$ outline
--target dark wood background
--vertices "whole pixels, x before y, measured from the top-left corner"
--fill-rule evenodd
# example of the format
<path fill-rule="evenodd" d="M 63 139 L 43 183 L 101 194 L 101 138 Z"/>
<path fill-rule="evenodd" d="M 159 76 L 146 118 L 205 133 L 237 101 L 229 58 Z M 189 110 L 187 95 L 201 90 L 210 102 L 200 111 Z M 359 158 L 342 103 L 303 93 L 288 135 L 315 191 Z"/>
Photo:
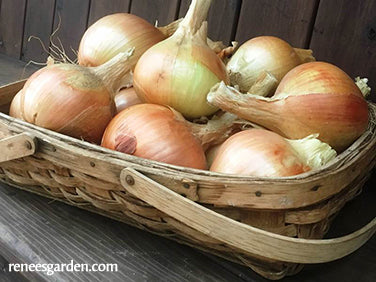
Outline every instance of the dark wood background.
<path fill-rule="evenodd" d="M 355 1 L 349 0 L 240 0 L 214 0 L 209 15 L 209 36 L 215 40 L 221 40 L 227 43 L 235 40 L 241 43 L 253 37 L 260 35 L 274 35 L 280 37 L 296 47 L 313 49 L 316 59 L 333 63 L 345 70 L 351 77 L 360 76 L 369 78 L 371 87 L 376 90 L 376 0 Z M 41 46 L 41 41 L 47 48 L 50 44 L 50 36 L 60 23 L 60 27 L 54 38 L 56 43 L 58 37 L 63 44 L 65 50 L 70 57 L 74 59 L 74 52 L 70 49 L 77 50 L 80 39 L 88 26 L 104 15 L 116 12 L 129 12 L 142 17 L 152 23 L 158 21 L 159 25 L 164 25 L 184 15 L 188 8 L 191 0 L 28 0 L 0 0 L 0 52 L 27 62 L 31 61 L 42 62 L 46 60 L 47 54 Z M 376 95 L 374 90 L 371 99 L 376 102 Z M 32 36 L 39 37 L 40 41 L 34 39 L 28 40 Z"/>

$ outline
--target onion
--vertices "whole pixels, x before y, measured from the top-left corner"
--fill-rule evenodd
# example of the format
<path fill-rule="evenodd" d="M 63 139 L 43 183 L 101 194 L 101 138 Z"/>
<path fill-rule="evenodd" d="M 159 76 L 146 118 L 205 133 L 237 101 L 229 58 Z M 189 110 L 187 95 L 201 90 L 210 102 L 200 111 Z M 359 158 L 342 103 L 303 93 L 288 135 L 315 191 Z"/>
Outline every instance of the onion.
<path fill-rule="evenodd" d="M 211 48 L 207 45 L 207 24 L 202 22 L 205 20 L 211 1 L 209 0 L 193 0 L 186 16 L 183 20 L 174 34 L 165 40 L 153 46 L 142 55 L 135 68 L 133 84 L 136 91 L 141 100 L 146 102 L 170 106 L 181 113 L 188 118 L 196 118 L 212 114 L 217 111 L 217 108 L 210 105 L 206 102 L 206 96 L 212 86 L 222 80 L 227 82 L 228 78 L 225 66 L 221 60 Z"/>
<path fill-rule="evenodd" d="M 266 71 L 273 75 L 276 79 L 278 84 L 285 74 L 293 68 L 302 63 L 315 60 L 311 50 L 296 49 L 292 47 L 285 41 L 277 37 L 269 36 L 260 36 L 249 40 L 240 46 L 239 48 L 231 58 L 227 65 L 227 69 L 230 75 L 230 81 L 232 85 L 238 85 L 241 92 L 249 92 L 255 94 L 249 90 L 261 74 Z"/>
<path fill-rule="evenodd" d="M 224 110 L 234 113 L 240 117 L 260 125 L 291 139 L 298 139 L 313 134 L 319 134 L 318 138 L 340 152 L 347 148 L 351 144 L 366 130 L 368 123 L 368 106 L 360 90 L 349 76 L 339 68 L 331 64 L 322 62 L 310 62 L 298 66 L 292 70 L 284 77 L 272 98 L 265 98 L 250 94 L 242 94 L 235 89 L 227 86 L 223 83 L 216 85 L 208 96 L 208 101 Z"/>
<path fill-rule="evenodd" d="M 181 115 L 172 109 L 160 105 L 150 104 L 140 104 L 129 107 L 118 114 L 109 124 L 103 136 L 102 142 L 102 146 L 114 150 L 144 158 L 171 164 L 187 167 L 202 169 L 206 169 L 206 161 L 203 147 L 201 145 L 199 140 L 194 136 Z"/>
<path fill-rule="evenodd" d="M 208 167 L 212 167 L 211 166 L 214 160 L 217 155 L 220 148 L 222 144 L 218 144 L 211 147 L 205 152 L 207 161 Z"/>
<path fill-rule="evenodd" d="M 311 136 L 300 140 L 288 140 L 273 132 L 262 129 L 250 129 L 235 134 L 225 141 L 218 150 L 210 168 L 211 171 L 232 174 L 265 177 L 279 177 L 290 176 L 300 174 L 313 169 L 317 169 L 331 160 L 336 157 L 336 152 L 328 145 Z"/>
<path fill-rule="evenodd" d="M 82 38 L 79 46 L 78 55 L 79 64 L 85 66 L 98 66 L 108 61 L 120 52 L 124 52 L 131 48 L 135 48 L 134 56 L 130 59 L 130 63 L 133 69 L 140 56 L 150 47 L 166 38 L 166 36 L 155 27 L 143 19 L 135 15 L 124 13 L 117 13 L 103 17 L 97 21 L 87 29 Z"/>
<path fill-rule="evenodd" d="M 126 108 L 130 107 L 130 106 L 142 103 L 140 99 L 138 97 L 133 87 L 129 87 L 127 88 L 121 89 L 118 94 L 116 94 L 115 98 L 116 112 L 118 113 L 125 109 Z"/>
<path fill-rule="evenodd" d="M 205 150 L 210 147 L 223 142 L 235 131 L 239 129 L 239 123 L 236 122 L 238 118 L 234 115 L 227 113 L 220 116 L 215 116 L 204 124 L 200 124 L 189 122 L 178 112 L 170 108 L 164 106 L 153 104 L 137 104 L 129 107 L 118 114 L 109 124 L 103 136 L 102 142 L 102 146 L 114 150 L 144 158 L 176 165 L 202 169 L 206 168 Z"/>
<path fill-rule="evenodd" d="M 20 104 L 19 110 L 12 110 L 11 115 L 23 117 L 25 121 L 52 130 L 77 138 L 81 138 L 90 142 L 99 143 L 106 127 L 112 118 L 114 113 L 115 108 L 113 98 L 116 92 L 122 87 L 129 84 L 131 80 L 130 68 L 127 62 L 133 51 L 131 50 L 127 53 L 121 53 L 105 64 L 101 66 L 93 68 L 88 68 L 72 64 L 55 64 L 44 67 L 33 74 L 26 82 L 20 96 L 16 95 L 15 100 L 12 104 Z"/>
<path fill-rule="evenodd" d="M 21 104 L 22 88 L 14 97 L 11 103 L 9 111 L 9 115 L 16 118 L 23 120 L 24 120 L 21 110 Z"/>

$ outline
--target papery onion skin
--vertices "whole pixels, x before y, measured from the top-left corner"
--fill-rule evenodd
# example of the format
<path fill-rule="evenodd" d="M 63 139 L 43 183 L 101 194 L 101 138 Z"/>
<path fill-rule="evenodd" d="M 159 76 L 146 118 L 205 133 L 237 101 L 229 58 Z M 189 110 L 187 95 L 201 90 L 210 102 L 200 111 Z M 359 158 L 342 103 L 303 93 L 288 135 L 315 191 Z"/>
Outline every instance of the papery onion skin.
<path fill-rule="evenodd" d="M 222 80 L 228 81 L 227 75 L 224 66 L 214 52 L 208 49 L 197 46 L 187 49 L 178 48 L 179 52 L 172 53 L 172 49 L 165 41 L 156 45 L 145 53 L 140 59 L 136 66 L 134 74 L 134 87 L 141 100 L 145 102 L 171 106 L 188 118 L 196 118 L 212 114 L 218 110 L 206 102 L 206 95 L 214 84 Z M 181 59 L 177 59 L 178 55 Z M 182 58 L 188 58 L 187 60 Z"/>
<path fill-rule="evenodd" d="M 208 95 L 208 101 L 223 110 L 228 111 L 280 134 L 286 138 L 295 139 L 303 138 L 312 134 L 319 134 L 319 139 L 334 148 L 337 152 L 341 152 L 350 146 L 368 128 L 368 105 L 360 91 L 350 77 L 337 67 L 326 62 L 311 62 L 298 66 L 289 72 L 282 80 L 273 97 L 269 98 L 259 97 L 249 94 L 243 94 L 233 88 L 227 86 L 223 83 L 216 85 Z"/>
<path fill-rule="evenodd" d="M 184 118 L 176 112 L 164 106 L 152 104 L 139 104 L 130 107 L 119 113 L 109 124 L 103 136 L 102 142 L 102 146 L 107 148 L 147 159 L 185 167 L 201 169 L 206 169 L 206 161 L 204 151 L 198 139 L 195 138 L 185 123 Z"/>
<path fill-rule="evenodd" d="M 94 75 L 86 68 L 70 64 L 57 64 L 42 68 L 32 75 L 26 83 L 23 89 L 21 99 L 21 111 L 25 121 L 49 129 L 77 138 L 83 139 L 90 142 L 99 143 L 104 130 L 114 114 L 114 105 L 111 94 L 99 78 Z"/>
<path fill-rule="evenodd" d="M 335 65 L 325 62 L 317 61 L 319 62 L 311 62 L 300 65 L 289 71 L 280 83 L 275 92 L 274 97 L 279 97 L 283 95 L 290 95 L 317 94 L 330 93 L 344 95 L 352 94 L 364 98 L 359 88 L 349 76 L 345 72 Z"/>
<path fill-rule="evenodd" d="M 116 112 L 118 113 L 125 109 L 129 107 L 137 104 L 141 104 L 142 102 L 137 95 L 133 87 L 128 87 L 130 88 L 125 88 L 120 90 L 119 93 L 116 94 L 115 98 Z"/>
<path fill-rule="evenodd" d="M 210 168 L 211 171 L 216 172 L 248 176 L 267 177 L 282 177 L 300 174 L 310 170 L 310 167 L 304 164 L 295 153 L 293 148 L 279 135 L 273 132 L 261 129 L 250 129 L 235 134 L 225 141 L 220 147 Z"/>
<path fill-rule="evenodd" d="M 301 59 L 290 44 L 280 38 L 272 36 L 260 36 L 251 39 L 244 43 L 239 48 L 231 58 L 227 65 L 227 68 L 230 74 L 231 82 L 232 85 L 238 85 L 241 92 L 247 92 L 255 82 L 260 74 L 264 71 L 266 71 L 270 73 L 280 82 L 284 75 L 299 64 L 303 63 Z"/>
<path fill-rule="evenodd" d="M 134 67 L 139 57 L 148 49 L 155 44 L 165 39 L 167 37 L 155 27 L 143 19 L 135 15 L 126 13 L 116 13 L 101 18 L 88 28 L 81 40 L 78 53 L 78 60 L 80 65 L 87 66 L 98 66 L 108 61 L 120 52 L 124 52 L 131 48 L 135 47 L 135 52 L 131 59 L 131 63 Z"/>
<path fill-rule="evenodd" d="M 9 111 L 9 115 L 16 118 L 23 120 L 24 119 L 22 113 L 21 108 L 21 104 L 22 88 L 14 97 L 11 103 Z"/>
<path fill-rule="evenodd" d="M 312 134 L 316 132 L 320 134 L 319 139 L 331 145 L 338 151 L 343 151 L 367 129 L 369 117 L 367 103 L 358 87 L 350 77 L 342 70 L 334 65 L 324 62 L 312 62 L 303 64 L 293 69 L 283 78 L 276 91 L 274 97 L 278 97 L 289 96 L 285 102 L 280 101 L 276 103 L 284 103 L 288 104 L 290 108 L 300 108 L 300 110 L 290 112 L 288 118 L 303 122 L 315 121 L 309 130 L 301 128 L 298 128 L 284 135 L 289 138 L 300 138 L 304 135 Z M 281 128 L 281 131 L 286 132 L 291 130 Z M 284 115 L 283 110 L 280 115 Z M 288 128 L 288 123 L 284 125 Z M 302 95 L 306 95 L 302 99 Z"/>
<path fill-rule="evenodd" d="M 197 118 L 210 115 L 218 110 L 207 103 L 206 96 L 212 86 L 221 81 L 229 81 L 226 69 L 224 64 L 214 51 L 210 49 L 207 43 L 207 24 L 205 20 L 210 6 L 211 0 L 193 0 L 185 17 L 174 34 L 165 40 L 153 46 L 142 55 L 135 68 L 133 82 L 134 87 L 141 100 L 148 103 L 152 103 L 170 106 L 181 113 L 185 118 Z"/>

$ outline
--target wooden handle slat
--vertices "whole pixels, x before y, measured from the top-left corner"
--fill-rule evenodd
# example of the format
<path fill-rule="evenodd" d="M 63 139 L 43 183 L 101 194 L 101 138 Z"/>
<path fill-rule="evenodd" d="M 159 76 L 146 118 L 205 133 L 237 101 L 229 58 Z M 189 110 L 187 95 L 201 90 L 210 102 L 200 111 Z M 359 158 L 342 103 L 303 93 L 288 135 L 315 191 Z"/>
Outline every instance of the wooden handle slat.
<path fill-rule="evenodd" d="M 236 221 L 215 212 L 183 197 L 131 168 L 125 168 L 122 172 L 120 178 L 122 184 L 126 190 L 147 203 L 177 220 L 198 231 L 230 246 L 244 251 L 247 253 L 281 261 L 297 263 L 320 263 L 332 261 L 343 257 L 355 251 L 367 241 L 376 232 L 376 218 L 360 230 L 340 238 L 318 240 L 293 238 L 276 234 L 253 227 Z"/>
<path fill-rule="evenodd" d="M 36 147 L 36 139 L 26 133 L 22 133 L 16 135 L 4 138 L 0 140 L 0 163 L 32 155 L 35 153 Z"/>

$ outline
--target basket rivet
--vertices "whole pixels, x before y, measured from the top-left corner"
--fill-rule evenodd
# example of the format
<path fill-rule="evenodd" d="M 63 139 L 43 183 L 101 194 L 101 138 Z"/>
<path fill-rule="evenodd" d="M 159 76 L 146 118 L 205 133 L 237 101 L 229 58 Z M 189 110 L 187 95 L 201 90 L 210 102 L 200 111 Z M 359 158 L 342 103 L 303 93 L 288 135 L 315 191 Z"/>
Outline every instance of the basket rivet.
<path fill-rule="evenodd" d="M 135 184 L 135 180 L 134 179 L 131 175 L 127 175 L 125 181 L 126 179 L 127 184 L 130 185 L 134 185 Z"/>
<path fill-rule="evenodd" d="M 95 163 L 94 162 L 90 162 L 90 165 L 91 167 L 95 167 Z"/>
<path fill-rule="evenodd" d="M 28 141 L 26 141 L 25 145 L 28 150 L 31 150 L 32 148 L 32 144 Z"/>
<path fill-rule="evenodd" d="M 184 183 L 183 186 L 184 188 L 189 189 L 190 187 L 191 186 L 187 183 Z"/>
<path fill-rule="evenodd" d="M 257 197 L 261 197 L 262 193 L 261 191 L 256 191 L 255 194 Z"/>
<path fill-rule="evenodd" d="M 313 187 L 312 186 L 311 191 L 318 191 L 318 189 L 319 189 L 321 185 L 317 185 Z"/>

